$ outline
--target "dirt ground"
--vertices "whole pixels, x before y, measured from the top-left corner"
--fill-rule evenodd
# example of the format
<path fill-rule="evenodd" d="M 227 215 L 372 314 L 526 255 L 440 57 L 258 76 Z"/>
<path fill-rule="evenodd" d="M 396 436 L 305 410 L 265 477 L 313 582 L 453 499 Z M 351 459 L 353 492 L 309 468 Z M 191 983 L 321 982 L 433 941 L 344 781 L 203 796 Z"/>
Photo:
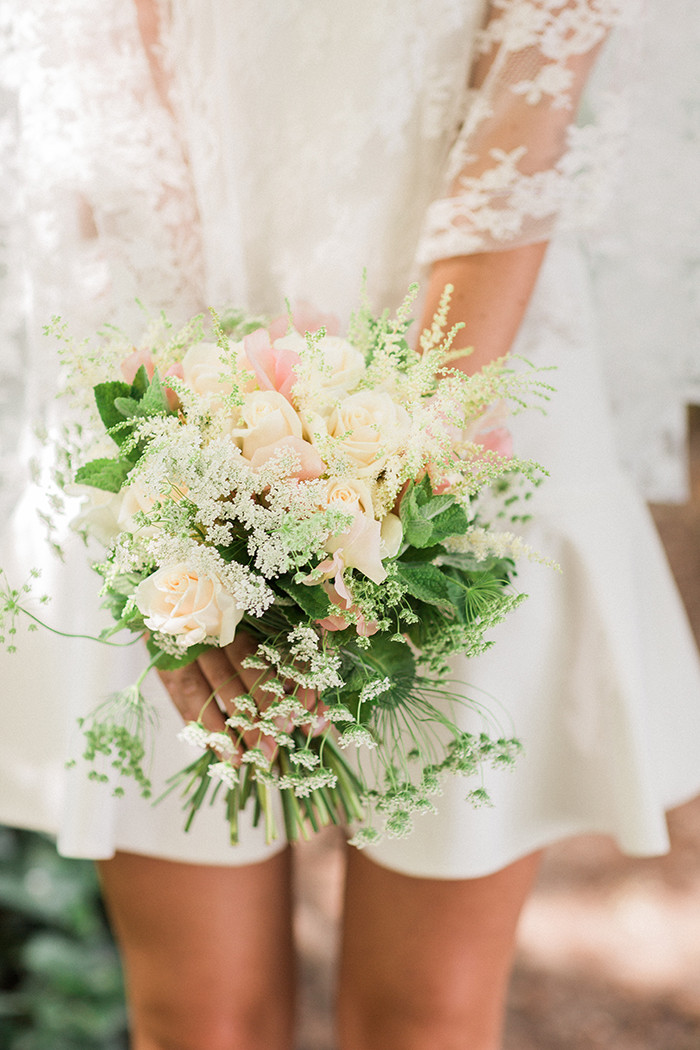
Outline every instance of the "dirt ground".
<path fill-rule="evenodd" d="M 504 1050 L 700 1050 L 700 799 L 675 810 L 670 819 L 672 850 L 666 857 L 640 860 L 623 857 L 606 838 L 583 837 L 551 848 L 545 857 L 538 885 L 522 919 L 517 960 L 511 985 Z M 298 1050 L 335 1050 L 331 1022 L 334 954 L 342 883 L 342 849 L 338 836 L 331 832 L 298 851 L 299 904 L 297 934 L 302 953 L 303 1025 Z M 692 411 L 692 500 L 683 507 L 654 506 L 654 516 L 700 642 L 700 408 Z"/>

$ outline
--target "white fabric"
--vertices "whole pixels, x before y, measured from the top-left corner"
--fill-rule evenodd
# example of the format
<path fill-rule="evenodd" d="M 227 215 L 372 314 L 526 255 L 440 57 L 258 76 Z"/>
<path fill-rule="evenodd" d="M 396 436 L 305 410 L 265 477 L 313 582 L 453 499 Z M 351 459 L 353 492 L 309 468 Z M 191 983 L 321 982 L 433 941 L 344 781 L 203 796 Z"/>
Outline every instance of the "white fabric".
<path fill-rule="evenodd" d="M 254 8 L 221 0 L 177 0 L 160 56 L 174 79 L 170 108 L 163 106 L 140 40 L 136 8 L 117 0 L 32 0 L 19 14 L 2 9 L 17 58 L 6 67 L 23 189 L 3 198 L 13 206 L 8 223 L 24 285 L 25 340 L 13 321 L 20 353 L 6 358 L 7 374 L 24 380 L 30 409 L 42 404 L 50 426 L 56 426 L 55 373 L 39 325 L 59 309 L 77 332 L 89 331 L 107 317 L 136 333 L 142 316 L 132 300 L 182 316 L 208 304 L 243 303 L 255 311 L 278 311 L 284 297 L 309 299 L 345 319 L 356 300 L 361 270 L 367 266 L 371 299 L 379 306 L 396 304 L 422 260 L 451 252 L 501 248 L 554 234 L 554 244 L 519 339 L 526 356 L 557 365 L 559 393 L 548 419 L 519 417 L 515 424 L 523 453 L 539 456 L 555 473 L 540 499 L 538 544 L 563 562 L 564 577 L 534 571 L 531 600 L 484 663 L 455 670 L 457 677 L 493 694 L 510 712 L 528 754 L 511 778 L 495 785 L 496 809 L 476 813 L 458 804 L 460 826 L 444 836 L 445 816 L 403 843 L 378 848 L 376 858 L 403 871 L 447 876 L 480 874 L 562 833 L 608 830 L 634 853 L 665 848 L 663 809 L 700 789 L 698 703 L 700 679 L 693 647 L 650 525 L 614 465 L 613 442 L 594 360 L 596 339 L 581 252 L 556 226 L 580 225 L 598 214 L 611 116 L 565 134 L 545 167 L 539 130 L 561 103 L 562 69 L 582 66 L 624 7 L 609 0 L 422 1 L 348 4 L 294 0 Z M 152 810 L 132 794 L 119 803 L 75 769 L 66 774 L 59 742 L 74 733 L 74 719 L 131 676 L 132 656 L 33 635 L 14 658 L 1 658 L 9 731 L 0 740 L 0 818 L 58 831 L 61 849 L 79 855 L 106 856 L 116 847 L 211 863 L 242 863 L 265 853 L 258 834 L 232 853 L 216 809 L 201 815 L 189 837 L 181 831 L 177 799 Z M 45 586 L 60 596 L 51 611 L 51 622 L 95 627 L 93 587 L 76 551 L 68 569 L 51 568 Z M 41 496 L 30 486 L 7 535 L 4 551 L 17 570 L 47 560 L 31 507 Z M 534 118 L 508 187 L 526 186 L 503 199 L 498 115 L 514 103 Z M 491 222 L 470 141 L 496 161 L 497 216 Z M 164 731 L 154 765 L 159 778 L 183 765 L 183 751 Z M 480 92 L 469 92 L 470 67 L 480 47 L 488 67 Z M 479 177 L 478 235 L 465 225 L 464 194 L 475 194 Z M 177 723 L 156 681 L 151 686 L 165 725 Z M 670 644 L 648 644 L 662 626 Z M 647 606 L 634 591 L 643 576 Z M 536 208 L 532 178 L 542 184 Z M 603 91 L 602 113 L 614 114 Z"/>

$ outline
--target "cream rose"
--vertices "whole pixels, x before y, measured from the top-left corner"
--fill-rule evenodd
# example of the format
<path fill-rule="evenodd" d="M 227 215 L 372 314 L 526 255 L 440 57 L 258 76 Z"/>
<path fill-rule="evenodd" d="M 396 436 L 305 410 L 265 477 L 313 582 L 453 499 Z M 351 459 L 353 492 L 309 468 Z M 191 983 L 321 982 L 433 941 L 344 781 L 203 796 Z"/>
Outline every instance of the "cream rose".
<path fill-rule="evenodd" d="M 156 496 L 144 483 L 141 478 L 137 477 L 123 488 L 119 494 L 120 502 L 117 517 L 118 525 L 121 530 L 135 533 L 142 537 L 155 535 L 159 529 L 158 525 L 139 526 L 134 519 L 137 513 L 142 512 L 147 515 L 151 514 L 156 503 L 168 499 L 177 503 L 186 493 L 186 486 L 172 487 L 167 491 Z"/>
<path fill-rule="evenodd" d="M 182 361 L 183 378 L 188 387 L 197 394 L 207 399 L 209 408 L 212 413 L 222 413 L 224 409 L 224 398 L 232 392 L 233 384 L 227 374 L 226 367 L 221 358 L 221 348 L 215 343 L 202 342 L 190 348 L 185 355 Z M 243 343 L 232 344 L 231 349 L 235 352 L 237 368 L 241 372 L 251 372 L 251 366 L 245 357 Z M 245 392 L 255 388 L 255 381 L 249 378 L 240 388 Z M 239 423 L 235 408 L 232 419 L 224 429 L 228 433 L 232 426 Z"/>
<path fill-rule="evenodd" d="M 288 436 L 302 438 L 302 423 L 297 413 L 284 396 L 275 390 L 255 391 L 247 396 L 241 410 L 242 419 L 246 426 L 232 432 L 232 436 L 239 441 L 244 457 L 250 461 L 257 450 L 273 445 Z"/>
<path fill-rule="evenodd" d="M 380 522 L 381 541 L 380 546 L 380 552 L 382 559 L 389 557 L 392 558 L 397 555 L 401 546 L 403 539 L 403 528 L 400 518 L 395 514 L 389 511 Z"/>
<path fill-rule="evenodd" d="M 328 433 L 340 440 L 340 449 L 358 466 L 357 477 L 365 477 L 378 474 L 385 462 L 389 452 L 398 447 L 407 435 L 410 421 L 407 411 L 394 401 L 388 393 L 381 391 L 359 391 L 350 395 L 334 408 L 326 423 Z"/>
<path fill-rule="evenodd" d="M 381 561 L 381 524 L 374 518 L 370 491 L 361 480 L 335 479 L 328 484 L 327 505 L 353 516 L 352 522 L 343 533 L 329 537 L 324 545 L 326 552 L 333 554 L 338 553 L 345 567 L 357 569 L 376 583 L 382 582 L 387 576 Z"/>
<path fill-rule="evenodd" d="M 94 537 L 105 547 L 109 545 L 119 532 L 121 527 L 118 520 L 122 497 L 120 493 L 112 493 L 88 486 L 74 485 L 69 491 L 73 494 L 85 494 L 85 499 L 81 506 L 80 512 L 71 522 L 71 528 L 80 534 Z"/>
<path fill-rule="evenodd" d="M 317 378 L 319 390 L 328 390 L 338 394 L 352 390 L 363 376 L 366 366 L 364 355 L 348 341 L 338 336 L 325 336 L 317 342 L 319 357 L 324 367 L 320 370 Z M 293 332 L 274 341 L 275 348 L 292 350 L 302 355 L 306 347 L 306 339 L 297 332 Z"/>
<path fill-rule="evenodd" d="M 135 591 L 135 602 L 145 619 L 145 624 L 150 630 L 179 637 L 187 647 L 215 638 L 222 647 L 233 640 L 236 627 L 244 614 L 216 575 L 199 573 L 185 563 L 181 562 L 162 567 L 139 584 Z"/>

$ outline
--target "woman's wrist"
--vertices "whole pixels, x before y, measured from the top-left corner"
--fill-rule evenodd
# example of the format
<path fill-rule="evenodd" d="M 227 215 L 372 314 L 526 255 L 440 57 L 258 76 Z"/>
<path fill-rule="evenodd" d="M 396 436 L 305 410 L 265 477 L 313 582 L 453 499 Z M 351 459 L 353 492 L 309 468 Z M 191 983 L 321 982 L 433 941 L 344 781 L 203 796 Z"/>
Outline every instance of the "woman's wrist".
<path fill-rule="evenodd" d="M 431 266 L 420 330 L 429 327 L 447 284 L 453 285 L 453 290 L 448 317 L 448 326 L 462 321 L 465 327 L 457 333 L 453 346 L 457 349 L 473 349 L 471 353 L 452 363 L 471 373 L 508 353 L 527 309 L 547 247 L 546 243 L 537 243 L 503 251 L 476 254 L 438 260 Z"/>

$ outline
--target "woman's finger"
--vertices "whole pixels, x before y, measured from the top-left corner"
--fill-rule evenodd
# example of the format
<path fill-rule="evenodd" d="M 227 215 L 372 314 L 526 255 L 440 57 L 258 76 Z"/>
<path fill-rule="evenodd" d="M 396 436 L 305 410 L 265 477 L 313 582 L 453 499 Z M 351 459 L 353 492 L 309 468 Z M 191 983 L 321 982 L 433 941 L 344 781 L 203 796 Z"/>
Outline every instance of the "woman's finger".
<path fill-rule="evenodd" d="M 260 672 L 243 668 L 239 662 L 255 651 L 256 646 L 253 640 L 249 638 L 249 643 L 243 642 L 222 648 L 213 648 L 202 655 L 199 660 L 204 674 L 209 682 L 220 705 L 229 716 L 233 716 L 237 709 L 236 701 L 239 696 L 251 694 L 254 696 L 258 710 L 263 711 L 270 701 L 269 695 L 254 689 L 262 681 Z M 269 736 L 256 729 L 240 729 L 238 735 L 248 748 L 260 748 L 268 760 L 272 761 L 276 754 L 276 746 Z M 235 666 L 232 662 L 232 657 L 238 662 Z"/>
<path fill-rule="evenodd" d="M 225 718 L 212 696 L 212 688 L 196 660 L 187 666 L 173 671 L 158 671 L 159 676 L 177 709 L 185 722 L 199 721 L 212 732 L 226 732 Z"/>

